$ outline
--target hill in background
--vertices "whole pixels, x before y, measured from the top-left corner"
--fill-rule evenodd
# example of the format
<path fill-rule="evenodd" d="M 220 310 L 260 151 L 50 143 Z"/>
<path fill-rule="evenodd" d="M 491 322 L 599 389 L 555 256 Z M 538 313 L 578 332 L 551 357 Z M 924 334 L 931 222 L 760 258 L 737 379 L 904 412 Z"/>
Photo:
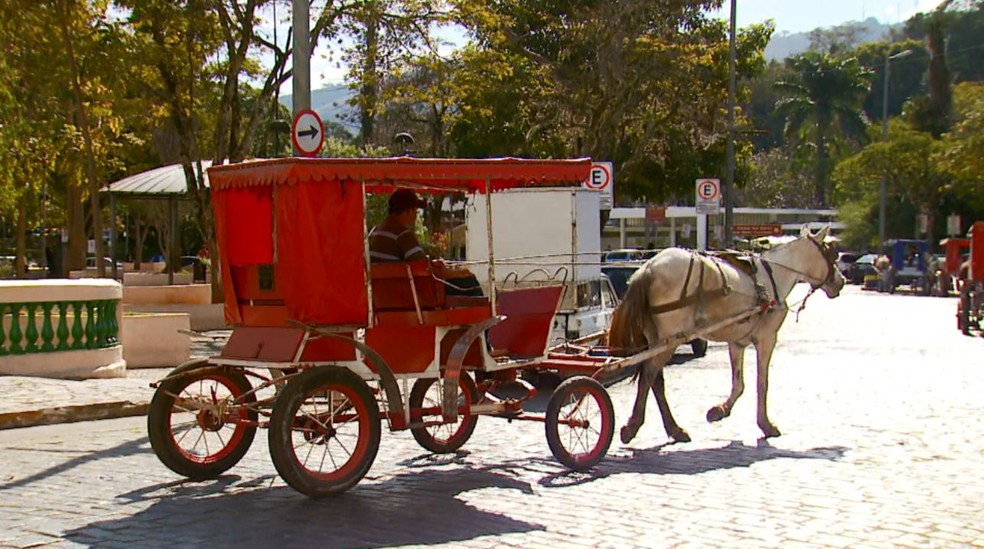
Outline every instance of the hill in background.
<path fill-rule="evenodd" d="M 346 84 L 338 84 L 311 91 L 311 107 L 322 119 L 324 123 L 333 122 L 340 124 L 355 136 L 359 131 L 359 126 L 357 121 L 355 109 L 348 104 L 348 100 L 352 97 L 353 93 Z M 280 95 L 280 101 L 288 110 L 292 110 L 292 95 Z"/>
<path fill-rule="evenodd" d="M 840 36 L 851 38 L 852 48 L 864 43 L 881 41 L 887 39 L 894 29 L 901 27 L 897 25 L 888 25 L 880 23 L 877 19 L 871 17 L 863 21 L 853 21 L 825 29 L 816 29 L 828 33 L 835 33 Z M 798 33 L 778 32 L 773 35 L 765 50 L 765 58 L 770 61 L 774 60 L 781 61 L 788 57 L 806 52 L 810 48 L 812 31 Z"/>

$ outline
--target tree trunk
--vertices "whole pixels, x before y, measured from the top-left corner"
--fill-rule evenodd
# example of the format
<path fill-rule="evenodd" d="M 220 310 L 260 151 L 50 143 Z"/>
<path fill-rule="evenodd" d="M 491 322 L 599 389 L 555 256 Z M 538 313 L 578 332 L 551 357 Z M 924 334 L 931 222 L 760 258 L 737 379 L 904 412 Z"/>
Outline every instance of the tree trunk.
<path fill-rule="evenodd" d="M 27 269 L 26 256 L 27 211 L 27 202 L 28 198 L 27 193 L 23 193 L 18 201 L 17 234 L 16 238 L 15 261 L 15 276 L 18 278 L 26 278 Z"/>
<path fill-rule="evenodd" d="M 945 44 L 945 29 L 939 16 L 933 16 L 927 31 L 927 47 L 930 52 L 930 61 L 927 73 L 927 81 L 933 118 L 931 134 L 937 138 L 950 129 L 952 117 L 952 101 L 951 74 L 947 64 Z"/>
<path fill-rule="evenodd" d="M 378 36 L 379 21 L 374 7 L 369 7 L 371 13 L 367 16 L 365 36 L 366 40 L 365 49 L 366 53 L 362 73 L 362 82 L 360 88 L 360 106 L 361 140 L 363 147 L 375 141 L 375 112 L 377 104 L 378 87 L 377 70 Z"/>
<path fill-rule="evenodd" d="M 73 94 L 79 119 L 81 133 L 83 138 L 86 160 L 86 172 L 88 181 L 93 220 L 93 232 L 95 243 L 95 252 L 97 273 L 99 277 L 106 277 L 105 265 L 102 259 L 105 255 L 102 234 L 102 222 L 99 195 L 99 186 L 96 170 L 92 139 L 85 102 L 83 96 L 78 67 L 68 26 L 68 11 L 63 0 L 58 4 L 59 12 L 59 19 L 66 55 L 71 73 Z"/>
<path fill-rule="evenodd" d="M 815 141 L 817 162 L 815 168 L 815 203 L 817 208 L 821 209 L 825 207 L 826 203 L 825 197 L 826 197 L 825 189 L 826 183 L 826 167 L 827 159 L 825 137 L 823 130 L 818 126 L 817 133 Z"/>
<path fill-rule="evenodd" d="M 66 272 L 72 270 L 82 270 L 85 266 L 85 259 L 87 248 L 87 236 L 85 226 L 85 216 L 82 191 L 75 183 L 68 183 L 66 191 L 66 206 L 67 226 L 69 238 L 65 268 Z"/>

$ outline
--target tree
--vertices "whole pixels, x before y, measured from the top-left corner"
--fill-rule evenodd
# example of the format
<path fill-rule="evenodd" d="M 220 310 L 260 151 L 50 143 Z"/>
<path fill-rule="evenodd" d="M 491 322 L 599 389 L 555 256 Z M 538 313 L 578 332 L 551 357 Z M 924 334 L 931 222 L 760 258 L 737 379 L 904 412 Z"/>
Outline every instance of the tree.
<path fill-rule="evenodd" d="M 934 242 L 934 225 L 945 196 L 949 191 L 948 180 L 939 168 L 937 160 L 942 151 L 942 144 L 927 133 L 912 129 L 897 119 L 890 126 L 888 142 L 877 141 L 870 144 L 857 154 L 840 163 L 835 170 L 834 179 L 841 185 L 848 200 L 874 196 L 880 180 L 884 177 L 889 185 L 891 194 L 897 197 L 902 196 L 921 214 L 926 215 L 929 221 L 927 237 L 930 242 Z M 903 220 L 903 226 L 914 227 L 914 220 Z M 895 235 L 900 236 L 897 224 Z"/>
<path fill-rule="evenodd" d="M 912 52 L 905 57 L 890 61 L 889 76 L 888 116 L 897 116 L 902 113 L 903 105 L 912 97 L 919 93 L 923 86 L 923 81 L 931 56 L 922 43 L 912 39 L 896 42 L 874 42 L 863 44 L 849 54 L 856 57 L 861 65 L 871 72 L 871 90 L 864 102 L 864 112 L 869 119 L 880 121 L 883 113 L 885 66 L 886 57 L 908 50 Z"/>
<path fill-rule="evenodd" d="M 787 148 L 773 148 L 767 151 L 755 154 L 750 161 L 750 167 L 745 186 L 738 190 L 738 202 L 743 204 L 766 208 L 799 208 L 811 202 L 813 195 L 812 184 L 808 177 L 804 177 L 797 166 L 803 162 L 793 156 Z"/>
<path fill-rule="evenodd" d="M 708 17 L 704 10 L 720 6 L 720 2 L 687 0 L 608 2 L 595 0 L 573 4 L 547 0 L 502 0 L 495 2 L 459 2 L 463 20 L 475 37 L 478 48 L 501 58 L 514 57 L 531 76 L 513 107 L 527 121 L 527 147 L 615 161 L 622 196 L 646 197 L 658 200 L 685 193 L 696 176 L 723 171 L 727 121 L 724 109 L 728 76 L 726 24 Z M 756 26 L 743 30 L 739 37 L 739 75 L 747 76 L 763 67 L 762 52 L 772 30 L 770 26 Z"/>
<path fill-rule="evenodd" d="M 353 0 L 329 2 L 319 20 L 333 22 L 323 26 L 322 32 L 326 38 L 342 42 L 341 36 L 351 40 L 351 45 L 343 48 L 342 57 L 349 67 L 349 78 L 356 93 L 354 102 L 359 114 L 360 130 L 359 141 L 364 145 L 381 143 L 376 133 L 376 118 L 384 109 L 381 95 L 389 74 L 402 62 L 425 51 L 436 51 L 430 35 L 431 26 L 444 18 L 439 3 L 434 0 Z"/>
<path fill-rule="evenodd" d="M 865 121 L 861 111 L 861 106 L 869 88 L 870 73 L 859 65 L 856 58 L 839 59 L 827 54 L 808 52 L 805 54 L 788 59 L 787 63 L 796 76 L 792 80 L 777 82 L 776 86 L 785 96 L 776 104 L 776 111 L 786 118 L 786 134 L 802 145 L 807 143 L 812 147 L 815 158 L 814 171 L 815 205 L 821 208 L 827 205 L 827 187 L 830 170 L 829 160 L 832 150 L 838 143 L 833 132 L 836 128 L 847 138 L 859 139 L 864 136 Z"/>
<path fill-rule="evenodd" d="M 954 124 L 951 131 L 943 136 L 943 144 L 938 158 L 942 169 L 954 181 L 954 190 L 964 208 L 964 213 L 971 214 L 978 218 L 984 217 L 984 83 L 963 83 L 956 86 L 954 92 Z"/>

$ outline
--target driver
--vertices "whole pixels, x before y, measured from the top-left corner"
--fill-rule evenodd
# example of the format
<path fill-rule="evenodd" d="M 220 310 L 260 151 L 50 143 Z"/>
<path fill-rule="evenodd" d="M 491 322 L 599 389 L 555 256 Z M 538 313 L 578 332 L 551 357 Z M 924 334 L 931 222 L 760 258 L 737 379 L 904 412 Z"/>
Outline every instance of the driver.
<path fill-rule="evenodd" d="M 426 202 L 409 189 L 398 189 L 390 196 L 388 204 L 388 214 L 384 221 L 372 229 L 369 234 L 369 253 L 371 262 L 415 261 L 429 259 L 419 242 L 414 231 L 418 214 L 418 209 L 426 206 Z M 484 296 L 481 287 L 474 275 L 466 269 L 450 267 L 438 259 L 431 262 L 436 276 L 447 281 L 446 295 Z"/>

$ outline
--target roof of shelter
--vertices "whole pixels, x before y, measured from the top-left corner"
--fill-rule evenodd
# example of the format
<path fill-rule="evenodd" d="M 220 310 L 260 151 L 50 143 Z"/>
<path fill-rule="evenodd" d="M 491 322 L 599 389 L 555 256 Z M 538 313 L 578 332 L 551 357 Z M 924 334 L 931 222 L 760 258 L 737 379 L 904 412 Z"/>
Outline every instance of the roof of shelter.
<path fill-rule="evenodd" d="M 487 183 L 493 191 L 509 188 L 541 186 L 578 185 L 590 176 L 591 159 L 555 160 L 536 160 L 512 158 L 480 159 L 426 159 L 406 157 L 386 158 L 303 158 L 294 157 L 218 166 L 208 169 L 214 190 L 252 186 L 269 186 L 311 181 L 364 181 L 372 191 L 386 192 L 397 186 L 407 186 L 429 191 L 446 191 L 485 192 Z"/>
<path fill-rule="evenodd" d="M 168 195 L 184 195 L 187 191 L 187 184 L 182 164 L 172 164 L 125 177 L 104 187 L 101 191 L 113 194 L 150 197 Z M 201 163 L 203 168 L 210 167 L 212 162 L 204 159 Z M 205 187 L 209 185 L 208 175 L 206 170 L 204 177 Z"/>

